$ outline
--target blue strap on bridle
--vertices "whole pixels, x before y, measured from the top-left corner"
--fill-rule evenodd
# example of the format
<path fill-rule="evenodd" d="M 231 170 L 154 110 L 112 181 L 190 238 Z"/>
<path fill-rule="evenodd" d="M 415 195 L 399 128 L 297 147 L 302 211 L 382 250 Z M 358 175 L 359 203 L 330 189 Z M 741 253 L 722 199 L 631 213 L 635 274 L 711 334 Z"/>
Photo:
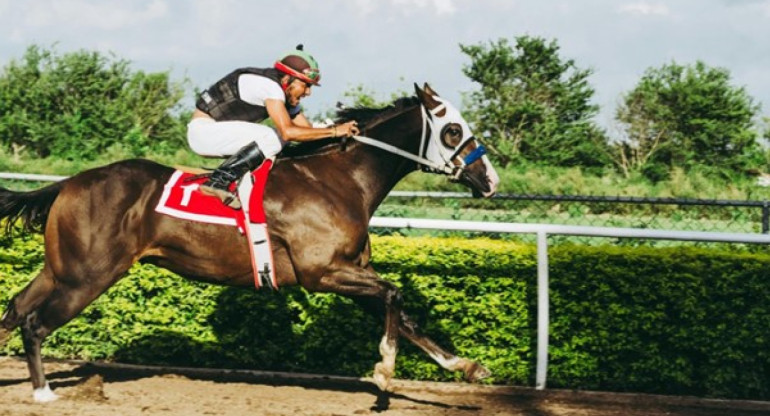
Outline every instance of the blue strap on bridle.
<path fill-rule="evenodd" d="M 485 147 L 482 145 L 480 145 L 464 158 L 464 162 L 465 166 L 467 166 L 482 158 L 487 152 Z"/>

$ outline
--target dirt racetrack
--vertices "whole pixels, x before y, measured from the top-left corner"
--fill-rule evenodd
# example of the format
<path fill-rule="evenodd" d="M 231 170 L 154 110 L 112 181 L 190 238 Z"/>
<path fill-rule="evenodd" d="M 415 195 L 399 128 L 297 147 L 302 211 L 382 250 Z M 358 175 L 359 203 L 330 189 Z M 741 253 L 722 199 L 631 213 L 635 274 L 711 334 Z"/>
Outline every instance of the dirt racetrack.
<path fill-rule="evenodd" d="M 394 391 L 387 395 L 379 393 L 369 380 L 311 375 L 241 371 L 141 367 L 115 364 L 47 362 L 46 368 L 52 388 L 62 397 L 54 403 L 34 404 L 25 362 L 14 358 L 0 357 L 0 416 L 53 415 L 59 416 L 198 415 L 254 415 L 261 416 L 284 415 L 364 415 L 377 414 L 391 416 L 473 415 L 552 416 L 663 416 L 689 416 L 702 415 L 749 416 L 770 415 L 770 402 L 727 401 L 661 396 L 564 391 L 560 390 L 537 391 L 531 388 L 482 386 L 463 384 L 396 381 Z"/>

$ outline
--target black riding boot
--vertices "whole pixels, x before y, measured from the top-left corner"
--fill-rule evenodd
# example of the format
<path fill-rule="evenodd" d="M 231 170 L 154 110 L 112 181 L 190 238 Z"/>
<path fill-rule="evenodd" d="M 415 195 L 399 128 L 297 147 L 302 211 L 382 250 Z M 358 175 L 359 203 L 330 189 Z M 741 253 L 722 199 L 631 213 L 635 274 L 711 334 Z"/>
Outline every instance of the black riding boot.
<path fill-rule="evenodd" d="M 231 184 L 241 178 L 244 174 L 257 168 L 264 162 L 265 156 L 255 143 L 250 143 L 239 150 L 222 163 L 210 176 L 208 180 L 200 186 L 200 191 L 205 194 L 218 197 L 224 204 L 234 209 L 240 209 L 241 205 L 239 200 L 235 194 L 229 190 Z"/>

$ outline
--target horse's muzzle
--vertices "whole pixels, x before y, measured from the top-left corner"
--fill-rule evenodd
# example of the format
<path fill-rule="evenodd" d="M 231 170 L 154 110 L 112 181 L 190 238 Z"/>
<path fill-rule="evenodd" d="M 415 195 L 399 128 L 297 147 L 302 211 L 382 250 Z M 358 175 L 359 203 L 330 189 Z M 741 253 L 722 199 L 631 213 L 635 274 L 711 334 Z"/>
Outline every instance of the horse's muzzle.
<path fill-rule="evenodd" d="M 459 177 L 458 182 L 468 186 L 471 190 L 473 197 L 477 198 L 484 197 L 491 197 L 496 191 L 491 187 L 487 175 L 481 177 L 472 174 L 466 170 L 463 170 Z"/>

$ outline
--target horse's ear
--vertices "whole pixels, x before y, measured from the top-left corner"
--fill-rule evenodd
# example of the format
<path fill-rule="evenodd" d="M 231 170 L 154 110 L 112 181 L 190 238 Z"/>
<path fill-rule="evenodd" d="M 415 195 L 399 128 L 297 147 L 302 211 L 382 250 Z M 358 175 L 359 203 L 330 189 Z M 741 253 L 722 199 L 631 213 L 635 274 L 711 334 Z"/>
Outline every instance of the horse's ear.
<path fill-rule="evenodd" d="M 431 88 L 427 82 L 425 82 L 423 87 L 424 91 L 430 95 L 435 96 L 433 97 L 438 97 L 439 95 L 436 91 Z"/>
<path fill-rule="evenodd" d="M 415 83 L 415 90 L 418 97 L 422 103 L 426 108 L 426 109 L 431 110 L 437 107 L 440 103 L 436 100 L 432 94 L 419 88 L 420 87 Z M 427 83 L 425 85 L 427 88 Z"/>

